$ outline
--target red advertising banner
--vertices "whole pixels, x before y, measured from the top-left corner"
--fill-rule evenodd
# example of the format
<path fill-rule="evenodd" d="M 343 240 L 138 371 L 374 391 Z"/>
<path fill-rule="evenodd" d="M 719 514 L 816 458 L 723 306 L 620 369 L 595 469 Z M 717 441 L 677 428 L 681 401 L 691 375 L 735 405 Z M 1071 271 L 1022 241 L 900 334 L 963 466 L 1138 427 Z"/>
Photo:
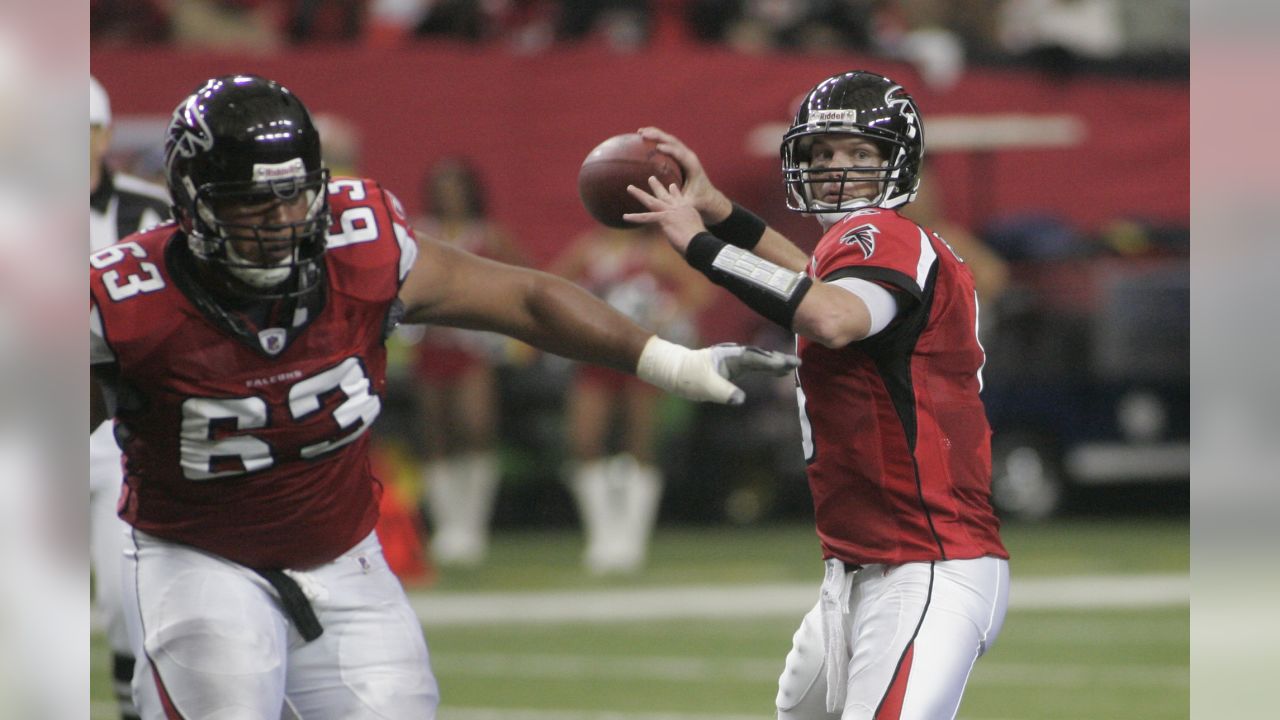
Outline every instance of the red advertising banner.
<path fill-rule="evenodd" d="M 974 68 L 945 91 L 928 88 L 910 66 L 862 56 L 746 56 L 728 51 L 682 46 L 622 55 L 587 47 L 559 49 L 530 57 L 461 45 L 431 45 L 399 50 L 321 47 L 250 58 L 186 53 L 173 49 L 93 51 L 90 69 L 109 90 L 117 118 L 150 117 L 159 123 L 182 97 L 209 75 L 250 71 L 282 81 L 316 112 L 344 117 L 360 131 L 360 170 L 400 195 L 412 213 L 421 208 L 420 185 L 426 169 L 443 156 L 464 155 L 473 159 L 488 186 L 491 209 L 540 264 L 549 260 L 592 222 L 577 200 L 576 171 L 588 151 L 604 138 L 652 123 L 672 132 L 696 149 L 716 184 L 804 244 L 816 239 L 818 225 L 785 210 L 776 148 L 797 101 L 814 83 L 835 72 L 856 68 L 872 69 L 900 80 L 916 97 L 924 115 L 929 176 L 949 218 L 975 228 L 1009 214 L 1052 213 L 1087 232 L 1121 216 L 1181 227 L 1189 224 L 1189 83 L 1091 77 L 1056 79 L 1029 70 Z"/>

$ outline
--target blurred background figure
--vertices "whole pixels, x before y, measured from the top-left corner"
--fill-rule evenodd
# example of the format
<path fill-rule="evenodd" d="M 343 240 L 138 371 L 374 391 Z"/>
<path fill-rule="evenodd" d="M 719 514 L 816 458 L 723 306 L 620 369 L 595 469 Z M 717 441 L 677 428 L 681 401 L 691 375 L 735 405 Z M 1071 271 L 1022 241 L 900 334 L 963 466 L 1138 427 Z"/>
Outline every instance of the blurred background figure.
<path fill-rule="evenodd" d="M 281 15 L 283 4 L 270 0 L 184 0 L 169 4 L 171 37 L 177 45 L 190 49 L 233 51 L 264 54 L 280 47 L 285 40 Z"/>
<path fill-rule="evenodd" d="M 943 210 L 945 206 L 941 184 L 935 173 L 925 168 L 920 188 L 915 200 L 904 208 L 901 214 L 941 236 L 946 242 L 965 262 L 974 277 L 975 288 L 980 302 L 979 310 L 984 336 L 988 328 L 988 319 L 994 320 L 994 310 L 1009 284 L 1010 266 L 1003 257 L 966 226 L 950 218 Z"/>
<path fill-rule="evenodd" d="M 780 51 L 820 52 L 827 53 L 855 49 L 866 49 L 871 43 L 870 33 L 877 0 L 850 0 L 839 2 L 816 0 L 694 0 L 688 4 L 686 15 L 692 34 L 699 40 L 724 43 L 737 51 L 752 54 Z"/>
<path fill-rule="evenodd" d="M 579 365 L 572 380 L 566 408 L 567 441 L 570 455 L 569 487 L 578 508 L 585 535 L 584 566 L 594 574 L 631 573 L 643 568 L 662 493 L 663 481 L 656 457 L 660 396 L 629 376 L 606 369 Z M 661 235 L 651 229 L 618 229 L 599 227 L 581 236 L 551 265 L 551 271 L 574 280 L 641 325 L 674 342 L 696 343 L 695 314 L 710 301 L 710 286 L 667 247 Z"/>
<path fill-rule="evenodd" d="M 127 524 L 117 516 L 117 502 L 123 480 L 120 450 L 115 441 L 112 422 L 108 420 L 92 430 L 89 443 L 90 516 L 90 545 L 94 574 L 94 602 L 104 623 L 112 655 L 111 662 L 115 693 L 123 720 L 136 720 L 138 715 L 131 698 L 130 683 L 135 662 L 129 646 L 121 605 L 121 561 Z M 90 204 L 89 221 L 90 251 L 96 252 L 135 232 L 158 224 L 169 216 L 169 200 L 163 188 L 109 167 L 105 159 L 111 145 L 112 127 L 108 94 L 99 82 L 90 75 L 89 82 L 89 149 Z"/>
<path fill-rule="evenodd" d="M 483 561 L 487 552 L 490 521 L 500 479 L 500 466 L 495 444 L 499 405 L 495 365 L 510 339 L 489 333 L 425 326 L 419 333 L 403 332 L 420 337 L 415 347 L 414 378 L 422 412 L 422 445 L 427 459 L 422 474 L 424 498 L 433 530 L 431 546 L 434 559 L 441 565 L 475 566 Z M 415 232 L 490 259 L 524 266 L 526 259 L 506 229 L 489 219 L 484 188 L 475 168 L 465 158 L 444 158 L 431 167 L 424 180 L 422 202 L 428 213 L 414 222 Z"/>
<path fill-rule="evenodd" d="M 89 5 L 90 34 L 92 42 L 107 45 L 129 46 L 167 42 L 170 38 L 170 19 L 166 8 L 153 0 L 90 0 Z"/>
<path fill-rule="evenodd" d="M 998 20 L 998 36 L 1004 50 L 1015 57 L 1022 57 L 1043 66 L 1047 70 L 1063 73 L 1074 71 L 1082 60 L 1112 60 L 1125 50 L 1125 36 L 1119 4 L 1116 0 L 1004 0 L 999 9 Z"/>

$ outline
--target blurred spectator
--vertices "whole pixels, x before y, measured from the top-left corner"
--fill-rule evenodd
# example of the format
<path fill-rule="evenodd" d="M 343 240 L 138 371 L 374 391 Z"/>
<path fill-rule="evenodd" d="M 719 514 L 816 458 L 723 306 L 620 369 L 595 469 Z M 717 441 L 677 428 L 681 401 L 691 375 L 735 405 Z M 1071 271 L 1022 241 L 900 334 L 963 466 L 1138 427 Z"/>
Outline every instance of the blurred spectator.
<path fill-rule="evenodd" d="M 360 37 L 363 30 L 367 0 L 288 0 L 287 34 L 290 41 L 296 43 L 323 41 L 353 41 Z"/>
<path fill-rule="evenodd" d="M 411 35 L 414 29 L 421 20 L 429 0 L 369 0 L 367 23 L 365 33 L 365 43 L 377 47 L 389 47 L 403 44 Z"/>
<path fill-rule="evenodd" d="M 620 51 L 634 51 L 643 46 L 648 40 L 652 31 L 651 3 L 647 0 L 560 0 L 559 14 L 555 36 L 562 41 L 580 41 L 592 35 L 602 36 L 609 48 Z"/>
<path fill-rule="evenodd" d="M 330 113 L 321 112 L 314 115 L 313 120 L 322 139 L 322 149 L 324 162 L 333 176 L 361 176 L 360 163 L 361 142 L 358 125 L 343 117 Z"/>
<path fill-rule="evenodd" d="M 175 43 L 187 49 L 210 49 L 264 53 L 279 48 L 283 42 L 280 18 L 285 8 L 272 0 L 183 0 L 168 3 L 172 25 L 172 36 Z"/>
<path fill-rule="evenodd" d="M 92 43 L 131 45 L 164 42 L 170 40 L 170 22 L 166 0 L 90 0 L 89 8 L 90 14 L 90 38 Z"/>
<path fill-rule="evenodd" d="M 992 248 L 999 252 L 1001 256 L 1013 262 L 1030 261 L 1048 261 L 1087 257 L 1097 253 L 1097 246 L 1091 243 L 1085 235 L 1067 221 L 1051 214 L 1031 211 L 1023 211 L 1006 215 L 991 222 L 983 229 L 983 235 Z"/>
<path fill-rule="evenodd" d="M 425 325 L 416 346 L 415 382 L 423 414 L 421 433 L 427 461 L 423 469 L 424 498 L 433 525 L 432 551 L 438 564 L 472 566 L 482 563 L 487 552 L 489 527 L 501 471 L 495 446 L 499 414 L 498 386 L 495 365 L 509 340 L 501 335 Z M 418 235 L 444 242 L 481 256 L 513 264 L 526 264 L 524 256 L 505 229 L 488 218 L 483 185 L 475 169 L 463 158 L 447 158 L 433 165 L 423 182 L 423 202 L 429 214 L 414 221 Z"/>
<path fill-rule="evenodd" d="M 415 29 L 416 36 L 441 36 L 476 41 L 488 38 L 493 29 L 491 13 L 505 3 L 501 0 L 486 2 L 482 0 L 436 0 L 426 3 L 425 11 Z"/>
<path fill-rule="evenodd" d="M 704 41 L 723 42 L 742 52 L 759 53 L 777 50 L 796 50 L 810 52 L 834 51 L 866 48 L 870 41 L 871 15 L 876 4 L 875 0 L 693 0 L 689 5 L 687 15 L 694 36 Z"/>
<path fill-rule="evenodd" d="M 367 43 L 383 47 L 401 45 L 421 37 L 453 38 L 474 42 L 488 39 L 499 33 L 505 19 L 527 5 L 544 3 L 532 3 L 521 0 L 369 0 Z"/>
<path fill-rule="evenodd" d="M 1072 72 L 1082 60 L 1107 60 L 1117 58 L 1124 50 L 1124 37 L 1117 0 L 1005 0 L 1000 8 L 998 34 L 1003 49 L 1009 54 L 1030 59 L 1055 72 Z"/>
<path fill-rule="evenodd" d="M 567 407 L 567 431 L 573 465 L 568 483 L 579 510 L 586 537 L 583 565 L 593 574 L 630 573 L 643 568 L 662 493 L 663 480 L 656 457 L 659 394 L 629 376 L 607 369 L 579 364 L 570 391 Z M 661 235 L 653 229 L 614 229 L 601 226 L 579 237 L 551 267 L 551 271 L 577 282 L 643 326 L 673 342 L 694 343 L 695 315 L 710 299 L 711 286 L 666 247 Z M 610 447 L 616 421 L 618 441 L 616 451 Z"/>
<path fill-rule="evenodd" d="M 948 25 L 950 16 L 948 3 L 935 0 L 891 0 L 879 3 L 873 47 L 880 55 L 913 63 L 924 81 L 931 87 L 944 89 L 954 84 L 964 69 L 965 51 L 962 40 Z"/>
<path fill-rule="evenodd" d="M 980 301 L 980 310 L 994 308 L 1007 287 L 1009 280 L 1009 268 L 1006 259 L 966 227 L 948 218 L 944 210 L 945 205 L 937 175 L 925 169 L 917 198 L 901 211 L 902 215 L 940 235 L 956 254 L 964 260 L 974 278 L 974 285 Z"/>

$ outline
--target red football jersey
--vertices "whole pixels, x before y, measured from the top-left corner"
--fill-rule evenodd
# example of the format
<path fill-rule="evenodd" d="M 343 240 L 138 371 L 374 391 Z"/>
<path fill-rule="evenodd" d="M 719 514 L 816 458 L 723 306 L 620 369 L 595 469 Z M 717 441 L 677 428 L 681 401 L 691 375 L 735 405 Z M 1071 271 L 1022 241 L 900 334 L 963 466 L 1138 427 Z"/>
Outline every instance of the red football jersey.
<path fill-rule="evenodd" d="M 121 499 L 121 516 L 138 529 L 163 538 L 197 547 L 254 568 L 302 568 L 330 561 L 373 531 L 382 487 L 372 473 L 367 451 L 368 429 L 379 414 L 385 386 L 384 335 L 388 313 L 418 249 L 398 201 L 370 180 L 336 179 L 328 184 L 333 224 L 327 237 L 325 298 L 310 317 L 287 320 L 298 329 L 270 328 L 256 334 L 237 334 L 180 286 L 186 275 L 174 273 L 174 246 L 184 238 L 171 223 L 91 255 L 91 362 L 111 364 L 103 376 L 117 395 L 116 424 L 126 455 L 126 486 Z"/>
<path fill-rule="evenodd" d="M 807 469 L 824 556 L 858 564 L 884 564 L 1007 555 L 999 537 L 999 524 L 990 504 L 990 432 L 980 394 L 984 352 L 977 338 L 977 304 L 971 272 L 942 239 L 890 210 L 870 209 L 853 212 L 826 231 L 816 248 L 807 272 L 824 282 L 854 276 L 898 290 L 899 312 L 894 322 L 872 337 L 835 350 L 799 337 L 798 395 Z"/>

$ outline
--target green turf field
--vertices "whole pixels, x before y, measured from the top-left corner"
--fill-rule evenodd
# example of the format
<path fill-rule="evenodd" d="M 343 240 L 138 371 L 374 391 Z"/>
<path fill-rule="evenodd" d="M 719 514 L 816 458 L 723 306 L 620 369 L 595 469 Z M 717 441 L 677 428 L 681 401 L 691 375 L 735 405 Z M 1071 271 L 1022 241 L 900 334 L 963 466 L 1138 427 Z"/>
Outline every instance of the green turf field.
<path fill-rule="evenodd" d="M 512 623 L 426 622 L 426 633 L 442 691 L 441 720 L 740 720 L 772 717 L 775 681 L 802 611 L 745 618 L 648 621 Z M 1070 606 L 1017 609 L 1018 578 L 1041 580 L 1062 576 L 1179 577 L 1189 572 L 1188 533 L 1185 521 L 1109 519 L 1007 527 L 1005 535 L 1013 560 L 1015 602 L 997 646 L 976 667 L 959 717 L 973 720 L 1096 718 L 1150 719 L 1185 718 L 1189 713 L 1189 607 L 1179 600 L 1092 609 Z M 728 592 L 755 584 L 812 584 L 815 595 L 822 571 L 810 525 L 741 529 L 662 529 L 655 540 L 652 569 L 636 579 L 594 579 L 579 571 L 576 532 L 503 533 L 496 538 L 491 564 L 479 571 L 445 574 L 425 596 L 432 599 L 469 598 L 473 594 L 569 591 L 591 598 L 596 591 L 659 590 L 670 587 L 721 586 Z M 113 718 L 101 638 L 94 637 L 94 719 Z"/>

